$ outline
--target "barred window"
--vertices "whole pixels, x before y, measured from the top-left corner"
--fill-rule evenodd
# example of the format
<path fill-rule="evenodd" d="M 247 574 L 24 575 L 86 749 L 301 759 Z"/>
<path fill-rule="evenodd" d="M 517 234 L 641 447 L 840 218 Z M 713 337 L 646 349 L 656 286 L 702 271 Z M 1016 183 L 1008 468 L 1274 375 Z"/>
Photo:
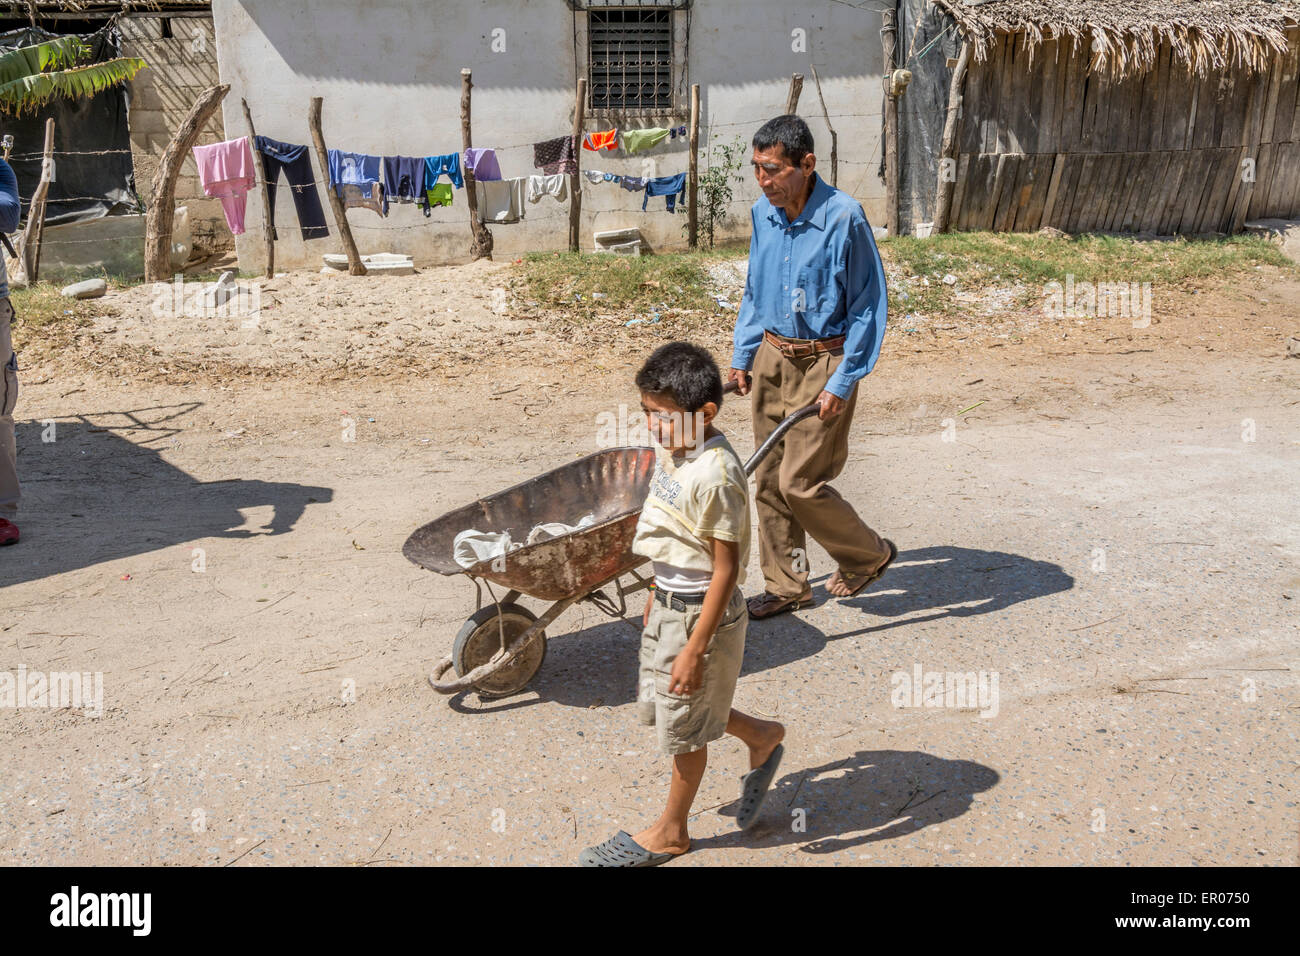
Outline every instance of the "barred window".
<path fill-rule="evenodd" d="M 673 46 L 671 9 L 607 8 L 588 10 L 588 73 L 590 89 L 590 107 L 594 110 L 622 110 L 640 112 L 666 112 L 672 109 L 672 70 Z"/>

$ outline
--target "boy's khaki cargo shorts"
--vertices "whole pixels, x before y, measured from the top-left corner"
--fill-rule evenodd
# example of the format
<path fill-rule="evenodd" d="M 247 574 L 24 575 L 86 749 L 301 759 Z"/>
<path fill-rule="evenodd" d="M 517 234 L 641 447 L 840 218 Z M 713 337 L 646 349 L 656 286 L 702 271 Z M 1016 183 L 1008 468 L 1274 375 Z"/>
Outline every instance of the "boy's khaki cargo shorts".
<path fill-rule="evenodd" d="M 672 755 L 694 752 L 724 735 L 742 662 L 748 615 L 742 591 L 737 587 L 703 658 L 704 684 L 686 696 L 669 693 L 671 671 L 678 654 L 685 648 L 703 605 L 688 605 L 686 610 L 670 609 L 655 598 L 641 640 L 638 715 L 641 724 L 657 726 L 659 745 L 664 753 Z"/>

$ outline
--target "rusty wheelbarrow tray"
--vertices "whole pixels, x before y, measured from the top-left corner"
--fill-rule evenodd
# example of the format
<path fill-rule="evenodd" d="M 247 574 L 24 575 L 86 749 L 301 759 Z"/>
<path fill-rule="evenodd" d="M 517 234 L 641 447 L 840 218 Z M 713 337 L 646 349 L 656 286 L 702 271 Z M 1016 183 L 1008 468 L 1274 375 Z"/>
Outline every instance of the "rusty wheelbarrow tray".
<path fill-rule="evenodd" d="M 631 551 L 637 523 L 656 463 L 653 447 L 623 447 L 597 452 L 446 514 L 420 527 L 408 537 L 401 552 L 414 564 L 443 575 L 465 574 L 475 580 L 479 604 L 457 634 L 452 651 L 437 664 L 429 679 L 435 690 L 448 695 L 473 687 L 482 698 L 504 697 L 523 689 L 541 666 L 546 650 L 545 628 L 571 605 L 586 600 L 614 618 L 625 616 L 627 595 L 643 590 L 651 582 L 635 570 L 648 560 Z M 519 548 L 464 569 L 452 559 L 455 535 L 471 527 L 507 532 L 521 541 L 537 523 L 571 523 L 587 512 L 594 513 L 595 523 L 564 535 Z M 744 465 L 747 476 L 796 422 L 818 412 L 814 404 L 787 417 Z M 521 595 L 554 602 L 539 618 L 517 602 Z M 483 606 L 480 582 L 486 582 L 493 603 Z M 508 592 L 498 600 L 490 585 L 505 587 Z M 456 679 L 443 681 L 443 676 L 454 667 Z M 601 589 L 614 583 L 614 597 Z M 629 585 L 620 580 L 625 574 L 633 579 Z"/>

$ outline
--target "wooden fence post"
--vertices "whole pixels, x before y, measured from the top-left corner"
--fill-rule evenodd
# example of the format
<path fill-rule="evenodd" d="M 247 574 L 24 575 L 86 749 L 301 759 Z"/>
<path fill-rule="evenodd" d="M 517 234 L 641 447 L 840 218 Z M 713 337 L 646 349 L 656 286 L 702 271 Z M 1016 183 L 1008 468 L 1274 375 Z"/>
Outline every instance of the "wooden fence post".
<path fill-rule="evenodd" d="M 326 190 L 334 217 L 349 263 L 349 274 L 356 276 L 367 274 L 367 270 L 361 260 L 351 232 L 342 200 L 329 183 L 328 154 L 321 127 L 322 97 L 312 97 L 310 103 L 308 122 L 313 138 L 321 171 L 326 183 Z"/>
<path fill-rule="evenodd" d="M 22 253 L 24 260 L 24 270 L 29 284 L 35 284 L 38 279 L 40 251 L 47 206 L 46 200 L 53 171 L 52 162 L 55 124 L 53 118 L 49 118 L 46 123 L 41 177 L 33 193 L 28 210 L 28 220 L 23 234 Z"/>
<path fill-rule="evenodd" d="M 250 140 L 262 196 L 263 222 L 263 230 L 266 255 L 266 278 L 274 278 L 274 244 L 272 230 L 272 213 L 263 158 L 256 145 L 256 134 L 247 100 L 241 97 L 241 104 L 248 127 Z"/>
<path fill-rule="evenodd" d="M 229 84 L 211 86 L 199 96 L 164 152 L 155 174 L 146 217 L 145 266 L 145 279 L 149 282 L 166 282 L 170 276 L 171 241 L 174 217 L 175 185 L 181 166 L 197 140 L 203 127 L 214 113 L 230 89 Z"/>
<path fill-rule="evenodd" d="M 804 78 L 802 74 L 792 74 L 788 95 L 786 110 L 786 114 L 795 114 L 796 112 Z"/>
<path fill-rule="evenodd" d="M 963 101 L 963 86 L 970 56 L 970 44 L 967 40 L 962 45 L 958 60 L 951 79 L 945 123 L 940 147 L 936 207 L 931 234 L 937 234 L 947 231 L 955 182 L 955 160 L 958 120 Z M 953 160 L 951 179 L 945 176 L 945 160 Z"/>
<path fill-rule="evenodd" d="M 473 172 L 466 166 L 463 175 L 467 197 L 472 237 L 471 259 L 492 258 L 493 238 L 491 231 L 479 220 L 477 196 Z M 471 128 L 471 103 L 472 71 L 464 67 L 461 71 L 462 87 L 460 107 L 463 148 L 466 152 L 472 147 Z"/>
<path fill-rule="evenodd" d="M 814 64 L 811 69 L 823 113 L 831 138 L 830 156 L 831 168 L 831 185 L 837 188 L 837 169 L 838 165 L 837 134 L 830 121 L 818 75 Z"/>
<path fill-rule="evenodd" d="M 699 102 L 700 88 L 699 83 L 691 86 L 691 97 L 689 141 L 688 208 L 688 240 L 690 250 L 698 249 L 698 207 L 697 203 L 698 157 Z"/>
<path fill-rule="evenodd" d="M 570 176 L 569 252 L 577 252 L 579 247 L 579 233 L 581 206 L 580 169 Z M 582 128 L 585 111 L 586 77 L 580 77 L 578 83 L 574 115 L 573 140 L 576 165 L 581 158 Z"/>
<path fill-rule="evenodd" d="M 896 48 L 896 10 L 886 10 L 881 13 L 883 23 L 881 31 L 885 77 L 885 156 L 887 223 L 890 236 L 900 235 L 898 147 L 898 109 L 897 98 L 891 91 L 889 78 L 895 68 Z"/>

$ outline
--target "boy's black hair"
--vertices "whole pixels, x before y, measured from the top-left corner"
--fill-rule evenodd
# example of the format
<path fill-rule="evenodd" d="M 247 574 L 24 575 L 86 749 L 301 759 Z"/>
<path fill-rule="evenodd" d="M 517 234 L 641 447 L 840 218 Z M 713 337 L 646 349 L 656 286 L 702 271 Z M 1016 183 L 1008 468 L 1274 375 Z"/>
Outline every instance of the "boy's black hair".
<path fill-rule="evenodd" d="M 806 122 L 795 114 L 786 114 L 769 120 L 757 131 L 752 140 L 752 147 L 757 150 L 769 150 L 779 144 L 792 165 L 798 165 L 805 155 L 814 151 L 813 137 Z"/>
<path fill-rule="evenodd" d="M 688 342 L 680 341 L 666 344 L 655 350 L 637 374 L 635 384 L 640 391 L 671 398 L 683 411 L 693 413 L 709 402 L 721 407 L 723 394 L 719 368 L 709 351 Z"/>

